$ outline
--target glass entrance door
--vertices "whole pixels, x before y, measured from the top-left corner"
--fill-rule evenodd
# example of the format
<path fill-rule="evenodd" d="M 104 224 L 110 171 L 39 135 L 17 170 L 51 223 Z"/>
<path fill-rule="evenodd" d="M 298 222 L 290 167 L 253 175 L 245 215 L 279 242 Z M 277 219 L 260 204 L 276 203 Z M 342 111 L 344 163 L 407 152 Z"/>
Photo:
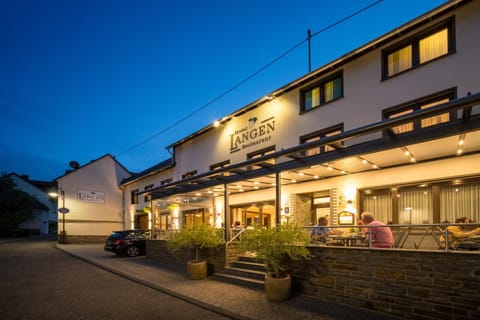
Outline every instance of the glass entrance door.
<path fill-rule="evenodd" d="M 205 208 L 201 208 L 199 209 L 187 210 L 183 211 L 183 219 L 184 219 L 183 223 L 184 227 L 188 229 L 192 229 L 195 225 L 206 224 L 210 223 L 210 215 L 211 217 L 209 210 L 203 209 Z"/>
<path fill-rule="evenodd" d="M 265 227 L 269 227 L 275 224 L 275 206 L 273 201 L 257 204 L 248 204 L 232 207 L 231 208 L 231 220 L 233 224 L 238 221 L 245 227 L 253 227 L 257 225 L 260 225 Z"/>

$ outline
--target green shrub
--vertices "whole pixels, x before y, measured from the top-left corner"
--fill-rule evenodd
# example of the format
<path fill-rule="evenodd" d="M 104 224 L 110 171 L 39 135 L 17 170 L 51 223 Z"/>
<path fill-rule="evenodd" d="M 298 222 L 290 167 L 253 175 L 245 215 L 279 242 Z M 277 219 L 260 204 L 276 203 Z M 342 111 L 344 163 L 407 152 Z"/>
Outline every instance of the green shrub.
<path fill-rule="evenodd" d="M 182 229 L 172 234 L 166 243 L 169 248 L 173 250 L 179 250 L 183 248 L 193 248 L 195 251 L 195 262 L 199 262 L 199 250 L 204 248 L 211 247 L 216 247 L 224 244 L 223 233 L 221 229 L 216 229 L 212 227 L 208 226 L 204 224 L 199 224 L 190 229 Z"/>
<path fill-rule="evenodd" d="M 272 277 L 278 278 L 285 276 L 289 272 L 291 263 L 300 260 L 310 258 L 310 252 L 306 247 L 309 242 L 309 235 L 300 227 L 290 224 L 284 224 L 279 226 L 268 228 L 257 226 L 251 230 L 246 230 L 242 235 L 241 242 L 242 250 L 255 252 L 257 259 L 264 262 L 267 274 Z"/>

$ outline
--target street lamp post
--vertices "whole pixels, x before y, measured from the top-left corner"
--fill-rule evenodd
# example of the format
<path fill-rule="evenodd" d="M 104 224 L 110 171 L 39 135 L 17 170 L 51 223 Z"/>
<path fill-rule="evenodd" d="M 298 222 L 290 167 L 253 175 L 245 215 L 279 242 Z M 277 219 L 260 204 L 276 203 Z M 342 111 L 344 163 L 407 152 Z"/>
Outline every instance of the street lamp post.
<path fill-rule="evenodd" d="M 62 213 L 62 227 L 61 238 L 59 242 L 61 243 L 65 243 L 66 238 L 65 223 L 65 216 L 69 211 L 69 209 L 65 207 L 65 193 L 63 189 L 59 187 L 58 186 L 58 191 L 60 191 L 60 195 L 62 202 L 62 207 L 58 209 L 58 212 Z M 53 197 L 57 197 L 59 196 L 58 192 L 50 192 L 49 195 Z"/>

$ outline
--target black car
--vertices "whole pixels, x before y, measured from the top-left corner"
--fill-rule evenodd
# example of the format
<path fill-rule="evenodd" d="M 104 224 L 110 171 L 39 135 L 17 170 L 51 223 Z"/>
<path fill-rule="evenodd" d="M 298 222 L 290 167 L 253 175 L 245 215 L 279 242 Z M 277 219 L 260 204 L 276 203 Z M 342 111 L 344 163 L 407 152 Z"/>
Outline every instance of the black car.
<path fill-rule="evenodd" d="M 107 239 L 105 243 L 104 250 L 112 252 L 118 255 L 126 255 L 132 257 L 145 254 L 146 245 L 146 241 L 150 236 L 150 230 L 123 230 L 121 231 L 113 231 L 111 235 Z"/>

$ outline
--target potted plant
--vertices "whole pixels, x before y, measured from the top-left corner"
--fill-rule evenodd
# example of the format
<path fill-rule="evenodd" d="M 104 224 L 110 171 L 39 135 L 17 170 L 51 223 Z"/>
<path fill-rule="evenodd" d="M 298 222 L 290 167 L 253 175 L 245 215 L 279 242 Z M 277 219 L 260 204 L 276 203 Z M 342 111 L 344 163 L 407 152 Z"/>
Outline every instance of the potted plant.
<path fill-rule="evenodd" d="M 191 279 L 198 280 L 206 278 L 207 274 L 207 260 L 200 260 L 199 255 L 201 249 L 211 247 L 216 247 L 225 244 L 222 235 L 222 230 L 213 228 L 204 224 L 199 224 L 190 229 L 185 228 L 175 233 L 167 240 L 167 246 L 173 250 L 176 251 L 187 248 L 192 248 L 195 253 L 195 259 L 187 262 L 187 271 Z"/>
<path fill-rule="evenodd" d="M 266 228 L 258 226 L 252 230 L 248 230 L 242 235 L 241 244 L 243 250 L 255 252 L 256 258 L 264 263 L 266 271 L 265 280 L 265 287 L 267 298 L 271 301 L 280 301 L 287 300 L 291 294 L 291 285 L 290 266 L 292 262 L 310 258 L 310 252 L 306 247 L 309 242 L 309 236 L 302 228 L 289 223 L 270 228 Z"/>

